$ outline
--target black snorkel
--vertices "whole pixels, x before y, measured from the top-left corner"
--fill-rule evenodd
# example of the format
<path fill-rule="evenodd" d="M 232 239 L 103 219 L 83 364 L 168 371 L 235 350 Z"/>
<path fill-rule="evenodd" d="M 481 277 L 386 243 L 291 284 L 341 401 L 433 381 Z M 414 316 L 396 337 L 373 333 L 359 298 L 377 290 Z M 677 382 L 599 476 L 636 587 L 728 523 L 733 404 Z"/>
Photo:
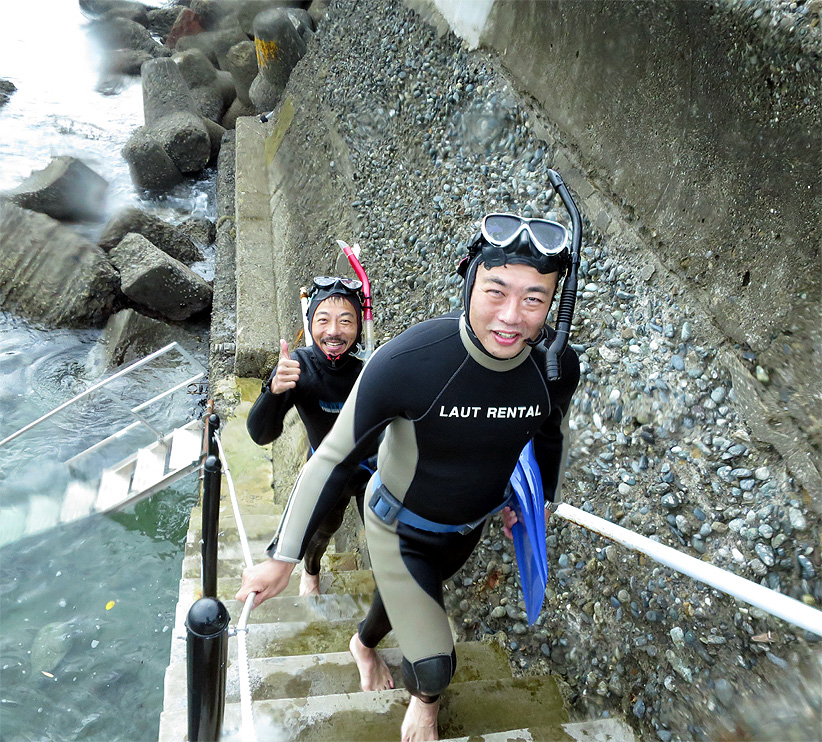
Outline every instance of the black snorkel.
<path fill-rule="evenodd" d="M 560 378 L 560 359 L 568 343 L 575 307 L 582 236 L 581 220 L 579 211 L 560 175 L 556 171 L 549 169 L 546 174 L 555 192 L 559 194 L 570 216 L 572 225 L 571 233 L 570 262 L 568 266 L 557 311 L 557 320 L 555 328 L 556 335 L 546 349 L 546 357 L 545 361 L 548 380 L 556 380 Z M 545 339 L 538 344 L 545 345 Z"/>

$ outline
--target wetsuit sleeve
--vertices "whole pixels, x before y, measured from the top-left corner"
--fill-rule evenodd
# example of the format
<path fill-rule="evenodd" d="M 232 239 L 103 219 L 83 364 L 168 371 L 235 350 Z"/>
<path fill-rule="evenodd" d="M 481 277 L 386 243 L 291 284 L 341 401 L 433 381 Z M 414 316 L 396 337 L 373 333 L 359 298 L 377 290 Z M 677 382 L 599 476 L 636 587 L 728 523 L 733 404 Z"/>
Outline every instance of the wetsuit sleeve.
<path fill-rule="evenodd" d="M 260 393 L 249 413 L 247 419 L 247 429 L 252 440 L 259 445 L 266 445 L 272 442 L 282 434 L 285 415 L 295 403 L 296 397 L 296 389 L 290 389 L 280 394 L 273 394 L 270 390 L 271 379 L 277 368 L 263 385 Z"/>
<path fill-rule="evenodd" d="M 561 502 L 561 491 L 570 443 L 569 438 L 569 421 L 572 397 L 580 381 L 579 359 L 573 349 L 567 348 L 562 357 L 561 379 L 549 383 L 548 388 L 551 399 L 551 413 L 534 438 L 534 451 L 542 475 L 544 495 L 546 502 Z"/>
<path fill-rule="evenodd" d="M 398 393 L 397 374 L 391 372 L 392 359 L 386 345 L 376 351 L 357 380 L 333 427 L 314 454 L 304 466 L 291 493 L 277 533 L 267 549 L 268 556 L 286 561 L 299 562 L 314 531 L 345 493 L 345 486 L 361 461 L 375 449 L 380 434 L 393 419 L 406 414 L 402 406 L 402 394 Z"/>

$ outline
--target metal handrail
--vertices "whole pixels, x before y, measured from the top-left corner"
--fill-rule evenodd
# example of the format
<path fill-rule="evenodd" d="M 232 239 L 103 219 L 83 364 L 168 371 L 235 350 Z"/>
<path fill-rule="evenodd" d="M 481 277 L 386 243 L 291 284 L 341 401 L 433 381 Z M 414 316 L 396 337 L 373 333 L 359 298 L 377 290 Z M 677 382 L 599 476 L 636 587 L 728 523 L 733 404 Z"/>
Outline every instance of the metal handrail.
<path fill-rule="evenodd" d="M 94 384 L 79 394 L 63 403 L 44 415 L 15 432 L 0 441 L 0 448 L 8 443 L 52 417 L 56 414 L 101 388 L 143 366 L 170 351 L 175 349 L 191 363 L 196 366 L 202 368 L 201 364 L 176 342 L 173 342 L 116 372 L 110 376 Z"/>
<path fill-rule="evenodd" d="M 659 562 L 774 616 L 822 637 L 822 612 L 779 592 L 772 590 L 713 565 L 692 557 L 662 543 L 636 533 L 605 519 L 564 503 L 549 503 L 546 509 L 565 519 L 627 547 L 641 552 Z"/>
<path fill-rule="evenodd" d="M 252 559 L 232 477 L 219 434 L 219 416 L 210 413 L 206 421 L 206 447 L 208 455 L 203 464 L 202 531 L 202 574 L 203 596 L 190 607 L 187 620 L 188 740 L 194 741 L 219 739 L 221 731 L 225 703 L 226 667 L 225 655 L 229 633 L 228 624 L 228 613 L 220 600 L 216 597 L 220 486 L 222 474 L 227 481 L 246 566 L 252 566 Z M 237 636 L 238 668 L 240 685 L 243 742 L 256 742 L 257 736 L 254 726 L 246 640 L 248 616 L 253 605 L 256 593 L 251 593 L 246 601 L 238 624 L 232 633 Z"/>
<path fill-rule="evenodd" d="M 147 408 L 163 398 L 168 396 L 181 389 L 188 386 L 206 375 L 204 371 L 203 371 L 185 380 L 141 404 L 131 408 L 130 413 L 135 414 Z"/>

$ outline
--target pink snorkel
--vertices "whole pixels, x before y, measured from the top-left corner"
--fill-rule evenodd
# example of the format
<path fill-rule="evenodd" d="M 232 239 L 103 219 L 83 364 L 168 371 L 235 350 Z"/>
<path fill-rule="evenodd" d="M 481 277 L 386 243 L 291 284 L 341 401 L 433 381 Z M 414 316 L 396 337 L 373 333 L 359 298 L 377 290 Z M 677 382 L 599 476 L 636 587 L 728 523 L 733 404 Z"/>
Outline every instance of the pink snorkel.
<path fill-rule="evenodd" d="M 372 305 L 370 283 L 368 277 L 359 260 L 358 256 L 360 249 L 356 243 L 353 248 L 343 241 L 338 239 L 337 241 L 347 258 L 358 278 L 362 282 L 364 299 L 363 306 L 363 331 L 365 346 L 363 360 L 367 360 L 373 352 L 375 347 Z"/>

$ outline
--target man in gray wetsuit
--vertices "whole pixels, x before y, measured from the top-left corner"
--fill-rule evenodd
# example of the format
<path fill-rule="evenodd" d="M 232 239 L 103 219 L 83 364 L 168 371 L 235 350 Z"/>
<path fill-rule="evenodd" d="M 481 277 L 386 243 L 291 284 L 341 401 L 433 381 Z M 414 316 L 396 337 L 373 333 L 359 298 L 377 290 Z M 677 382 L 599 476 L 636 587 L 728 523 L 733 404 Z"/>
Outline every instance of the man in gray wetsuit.
<path fill-rule="evenodd" d="M 402 725 L 402 742 L 437 739 L 438 696 L 450 684 L 457 658 L 442 596 L 443 582 L 459 570 L 478 543 L 486 517 L 506 506 L 506 485 L 523 447 L 532 439 L 547 500 L 558 500 L 568 441 L 567 417 L 579 377 L 579 361 L 570 347 L 560 356 L 560 378 L 548 378 L 544 341 L 553 335 L 545 324 L 560 275 L 568 264 L 567 232 L 555 222 L 500 214 L 486 216 L 461 269 L 465 279 L 464 310 L 418 324 L 380 348 L 363 370 L 334 427 L 301 473 L 268 553 L 271 558 L 245 571 L 238 601 L 256 591 L 258 603 L 282 591 L 320 521 L 339 499 L 342 487 L 364 452 L 384 433 L 378 452 L 378 470 L 366 488 L 366 534 L 377 588 L 371 608 L 350 643 L 364 691 L 392 688 L 394 679 L 374 647 L 392 629 L 403 653 L 402 674 L 412 697 Z M 516 517 L 507 506 L 502 513 L 507 534 Z"/>

